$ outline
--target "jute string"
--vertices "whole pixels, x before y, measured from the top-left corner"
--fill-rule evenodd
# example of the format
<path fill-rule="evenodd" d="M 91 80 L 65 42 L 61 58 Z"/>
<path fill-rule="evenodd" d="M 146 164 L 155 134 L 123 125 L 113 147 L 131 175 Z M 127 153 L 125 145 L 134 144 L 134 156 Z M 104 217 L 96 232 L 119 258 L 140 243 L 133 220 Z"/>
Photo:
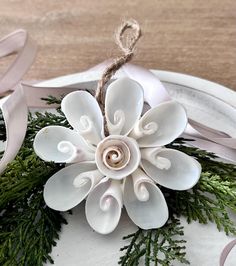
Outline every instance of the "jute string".
<path fill-rule="evenodd" d="M 124 21 L 121 25 L 116 32 L 115 37 L 116 42 L 119 47 L 122 51 L 123 55 L 115 59 L 111 65 L 107 67 L 103 74 L 101 79 L 98 83 L 98 85 L 95 93 L 95 97 L 102 111 L 104 118 L 104 127 L 105 137 L 109 134 L 106 121 L 105 114 L 105 87 L 108 82 L 120 67 L 131 60 L 134 54 L 135 48 L 137 42 L 141 36 L 141 28 L 136 20 L 130 19 L 131 20 Z M 125 38 L 124 34 L 128 28 L 132 30 Z"/>

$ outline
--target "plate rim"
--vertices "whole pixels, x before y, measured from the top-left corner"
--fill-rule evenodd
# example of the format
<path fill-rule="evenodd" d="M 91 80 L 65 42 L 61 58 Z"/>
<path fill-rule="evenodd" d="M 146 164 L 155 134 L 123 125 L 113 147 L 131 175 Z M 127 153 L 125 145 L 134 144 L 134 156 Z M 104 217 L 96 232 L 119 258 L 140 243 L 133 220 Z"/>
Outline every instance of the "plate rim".
<path fill-rule="evenodd" d="M 186 74 L 175 72 L 154 69 L 150 69 L 151 73 L 153 73 L 161 82 L 165 82 L 183 86 L 206 93 L 223 101 L 227 103 L 236 108 L 236 91 L 228 88 L 218 83 L 214 82 L 198 77 Z M 99 80 L 101 76 L 101 71 L 97 71 L 91 70 L 93 71 L 88 71 L 71 74 L 58 77 L 43 81 L 36 84 L 36 86 L 49 87 L 57 87 L 66 86 L 81 85 L 85 83 L 93 82 Z M 118 78 L 124 76 L 123 72 L 119 71 L 113 78 Z"/>

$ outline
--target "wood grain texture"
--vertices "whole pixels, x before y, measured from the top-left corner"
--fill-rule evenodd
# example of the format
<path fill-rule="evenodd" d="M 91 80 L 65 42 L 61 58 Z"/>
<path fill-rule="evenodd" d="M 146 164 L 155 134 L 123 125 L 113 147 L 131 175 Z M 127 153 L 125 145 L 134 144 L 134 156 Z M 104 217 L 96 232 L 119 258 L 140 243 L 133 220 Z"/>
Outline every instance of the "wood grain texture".
<path fill-rule="evenodd" d="M 230 0 L 145 0 L 102 0 L 98 1 L 94 0 L 0 0 L 0 35 L 3 36 L 16 29 L 21 28 L 26 28 L 39 45 L 38 57 L 25 78 L 30 79 L 46 79 L 58 76 L 81 71 L 108 58 L 116 56 L 120 53 L 115 44 L 113 38 L 114 31 L 123 19 L 132 17 L 139 21 L 143 32 L 143 38 L 139 41 L 137 52 L 133 63 L 142 65 L 147 68 L 152 68 L 180 72 L 198 76 L 217 82 L 236 90 L 236 0 Z M 0 71 L 3 71 L 8 59 L 0 60 Z"/>

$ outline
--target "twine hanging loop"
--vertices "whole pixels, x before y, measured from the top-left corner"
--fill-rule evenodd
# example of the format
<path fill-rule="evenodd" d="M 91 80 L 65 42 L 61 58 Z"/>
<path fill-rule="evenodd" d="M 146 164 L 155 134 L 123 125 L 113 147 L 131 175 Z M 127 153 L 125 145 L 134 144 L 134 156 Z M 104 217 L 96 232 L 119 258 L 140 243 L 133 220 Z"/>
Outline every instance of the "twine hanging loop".
<path fill-rule="evenodd" d="M 101 79 L 98 83 L 98 85 L 95 93 L 95 97 L 101 108 L 103 115 L 105 114 L 105 86 L 112 77 L 120 67 L 131 60 L 134 54 L 135 47 L 137 42 L 140 38 L 142 34 L 141 33 L 141 29 L 137 21 L 133 19 L 129 19 L 131 20 L 124 21 L 121 25 L 117 30 L 115 35 L 115 39 L 117 44 L 122 51 L 123 55 L 115 59 L 111 65 L 107 67 L 103 74 Z M 107 136 L 108 135 L 107 124 L 106 126 L 105 115 L 104 117 L 104 127 L 105 135 Z M 132 31 L 126 36 L 125 37 L 125 33 L 129 28 Z"/>

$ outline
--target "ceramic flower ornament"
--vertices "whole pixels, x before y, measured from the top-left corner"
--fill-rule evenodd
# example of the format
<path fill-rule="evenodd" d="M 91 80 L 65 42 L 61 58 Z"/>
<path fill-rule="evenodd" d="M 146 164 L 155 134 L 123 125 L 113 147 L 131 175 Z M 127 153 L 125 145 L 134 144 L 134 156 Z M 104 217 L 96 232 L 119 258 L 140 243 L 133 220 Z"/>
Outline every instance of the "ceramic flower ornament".
<path fill-rule="evenodd" d="M 96 231 L 103 234 L 108 234 L 115 229 L 119 221 L 123 203 L 129 216 L 138 227 L 145 229 L 162 227 L 168 219 L 168 208 L 164 197 L 160 189 L 156 184 L 175 190 L 185 190 L 194 186 L 199 179 L 201 170 L 199 163 L 191 157 L 179 151 L 166 148 L 164 146 L 177 138 L 185 129 L 187 122 L 185 110 L 181 105 L 175 102 L 167 102 L 149 110 L 141 117 L 144 102 L 143 89 L 137 82 L 127 78 L 123 78 L 115 81 L 107 88 L 105 103 L 105 115 L 109 136 L 104 137 L 104 118 L 97 102 L 91 94 L 85 91 L 78 91 L 68 94 L 62 101 L 62 110 L 73 129 L 66 128 L 61 126 L 48 126 L 39 131 L 35 138 L 34 145 L 35 153 L 44 160 L 70 164 L 55 174 L 47 181 L 44 191 L 44 198 L 47 205 L 53 209 L 63 211 L 73 208 L 86 198 L 86 216 L 89 224 Z"/>

